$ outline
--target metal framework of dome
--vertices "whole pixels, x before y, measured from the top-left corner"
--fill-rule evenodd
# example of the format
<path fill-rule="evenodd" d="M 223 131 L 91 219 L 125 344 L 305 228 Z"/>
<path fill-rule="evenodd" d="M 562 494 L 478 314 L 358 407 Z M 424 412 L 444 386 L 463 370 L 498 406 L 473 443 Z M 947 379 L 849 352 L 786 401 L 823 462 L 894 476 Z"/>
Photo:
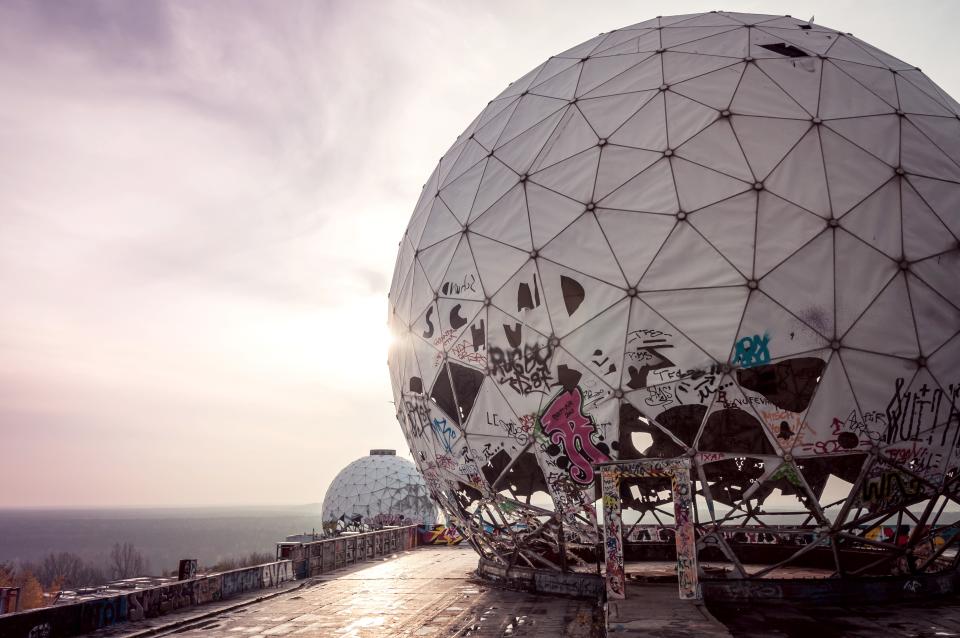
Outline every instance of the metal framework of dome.
<path fill-rule="evenodd" d="M 418 524 L 433 525 L 436 520 L 436 508 L 431 499 L 426 485 L 413 463 L 406 459 L 396 456 L 394 450 L 371 450 L 370 454 L 351 463 L 338 473 L 328 488 L 322 506 L 322 520 L 326 524 L 342 520 L 349 522 L 355 520 L 360 523 L 376 528 L 385 525 Z"/>
<path fill-rule="evenodd" d="M 597 36 L 545 61 L 493 98 L 445 154 L 427 182 L 401 242 L 389 299 L 389 319 L 395 338 L 388 358 L 399 421 L 433 496 L 484 558 L 504 564 L 563 570 L 603 561 L 600 464 L 643 459 L 683 460 L 690 470 L 690 511 L 701 571 L 710 560 L 724 563 L 727 579 L 772 576 L 794 565 L 816 564 L 834 577 L 937 572 L 954 568 L 960 420 L 960 105 L 917 69 L 847 33 L 789 17 L 713 12 L 654 19 Z M 621 533 L 627 558 L 647 556 L 678 528 L 667 476 L 625 476 L 609 497 L 623 507 Z"/>

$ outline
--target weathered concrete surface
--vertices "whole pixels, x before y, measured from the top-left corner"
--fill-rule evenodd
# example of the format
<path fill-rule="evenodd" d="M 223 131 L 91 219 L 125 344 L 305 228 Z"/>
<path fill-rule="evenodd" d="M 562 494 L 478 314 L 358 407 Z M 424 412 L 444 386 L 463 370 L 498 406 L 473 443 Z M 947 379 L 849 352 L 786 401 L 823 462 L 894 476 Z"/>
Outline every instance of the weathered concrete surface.
<path fill-rule="evenodd" d="M 859 638 L 924 638 L 960 636 L 960 599 L 951 597 L 936 600 L 879 605 L 848 605 L 842 606 L 763 601 L 740 604 L 709 605 L 711 612 L 728 626 L 733 636 L 740 638 Z"/>
<path fill-rule="evenodd" d="M 174 632 L 184 638 L 270 638 L 280 636 L 346 636 L 359 638 L 369 636 L 408 636 L 445 638 L 449 636 L 517 636 L 594 638 L 602 635 L 602 617 L 592 601 L 522 593 L 494 588 L 475 578 L 477 555 L 472 549 L 455 547 L 427 547 L 397 554 L 395 558 L 329 574 L 304 587 L 252 605 L 196 620 L 168 617 L 173 623 L 166 629 L 153 627 L 153 636 Z M 129 638 L 140 633 L 141 628 L 122 634 L 115 629 L 108 636 Z M 94 634 L 101 638 L 108 634 Z"/>
<path fill-rule="evenodd" d="M 625 591 L 625 600 L 612 600 L 607 603 L 607 630 L 609 636 L 626 637 L 686 638 L 692 636 L 707 638 L 728 638 L 732 635 L 721 625 L 700 602 L 679 599 L 676 582 L 668 583 L 627 584 Z"/>
<path fill-rule="evenodd" d="M 273 593 L 265 600 L 261 591 L 187 610 L 181 610 L 141 623 L 123 623 L 90 635 L 94 638 L 128 638 L 177 634 L 186 638 L 271 638 L 275 636 L 348 637 L 362 638 L 369 636 L 434 637 L 525 636 L 594 638 L 603 635 L 603 618 L 590 600 L 537 595 L 498 589 L 473 576 L 478 557 L 470 548 L 428 547 L 395 554 L 381 561 L 358 565 L 309 580 L 284 585 L 292 588 Z M 710 611 L 677 597 L 677 583 L 628 583 L 627 599 L 609 605 L 610 636 L 681 636 L 765 638 L 904 637 L 960 636 L 960 598 L 892 605 L 833 606 L 765 601 L 739 605 L 710 605 Z M 713 621 L 710 612 L 727 626 Z"/>

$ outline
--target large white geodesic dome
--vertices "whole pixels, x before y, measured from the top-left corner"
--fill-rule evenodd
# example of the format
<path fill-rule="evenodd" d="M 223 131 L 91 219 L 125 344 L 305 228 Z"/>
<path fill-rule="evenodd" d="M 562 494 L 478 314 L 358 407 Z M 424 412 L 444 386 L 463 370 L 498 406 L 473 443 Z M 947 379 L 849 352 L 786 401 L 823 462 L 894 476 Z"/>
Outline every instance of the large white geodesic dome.
<path fill-rule="evenodd" d="M 960 105 L 917 69 L 851 35 L 790 17 L 715 12 L 659 18 L 600 35 L 550 58 L 513 83 L 486 106 L 445 154 L 427 182 L 401 242 L 389 300 L 389 320 L 396 338 L 388 359 L 399 420 L 432 493 L 485 557 L 551 567 L 597 547 L 595 463 L 626 459 L 687 457 L 692 459 L 698 547 L 712 545 L 733 561 L 742 549 L 734 534 L 755 525 L 808 533 L 815 545 L 902 556 L 938 534 L 938 516 L 955 497 L 960 403 Z M 647 524 L 668 528 L 673 524 L 663 481 L 637 479 L 621 484 L 625 538 Z M 918 527 L 906 550 L 866 539 L 867 529 L 894 519 Z M 750 575 L 738 561 L 732 576 Z"/>
<path fill-rule="evenodd" d="M 413 463 L 406 459 L 396 456 L 394 450 L 371 450 L 370 454 L 351 463 L 338 473 L 328 488 L 322 506 L 322 519 L 325 524 L 342 520 L 348 523 L 354 520 L 370 526 L 417 524 L 432 525 L 436 523 L 436 508 L 431 499 L 426 485 Z"/>

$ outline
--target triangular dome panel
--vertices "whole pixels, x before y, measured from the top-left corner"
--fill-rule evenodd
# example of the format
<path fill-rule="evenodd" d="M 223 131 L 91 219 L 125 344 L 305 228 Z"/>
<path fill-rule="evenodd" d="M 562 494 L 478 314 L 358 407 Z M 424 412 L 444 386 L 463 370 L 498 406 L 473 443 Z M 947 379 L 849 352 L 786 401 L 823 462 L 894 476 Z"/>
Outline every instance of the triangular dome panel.
<path fill-rule="evenodd" d="M 745 284 L 745 279 L 735 268 L 688 223 L 682 222 L 677 224 L 673 231 L 662 247 L 639 283 L 638 288 L 644 290 L 661 290 L 672 289 L 705 288 L 713 286 L 728 286 Z M 690 259 L 691 255 L 697 255 L 696 260 Z"/>
<path fill-rule="evenodd" d="M 881 351 L 893 355 L 911 358 L 916 358 L 920 355 L 917 337 L 917 331 L 911 310 L 911 302 L 904 276 L 895 276 L 843 337 L 843 345 L 871 351 Z"/>
<path fill-rule="evenodd" d="M 640 294 L 641 299 L 683 333 L 686 337 L 718 362 L 726 362 L 731 352 L 736 331 L 744 312 L 749 290 L 744 286 L 733 287 L 669 292 L 653 292 Z M 711 309 L 711 313 L 702 313 L 704 303 Z"/>
<path fill-rule="evenodd" d="M 697 229 L 711 245 L 736 267 L 744 277 L 752 279 L 756 233 L 757 207 L 757 191 L 751 190 L 703 208 L 688 216 L 688 222 Z"/>
<path fill-rule="evenodd" d="M 517 184 L 508 193 L 470 224 L 470 231 L 527 252 L 532 249 L 531 235 L 527 214 L 525 189 L 523 184 Z M 527 224 L 517 222 L 527 220 Z"/>
<path fill-rule="evenodd" d="M 610 247 L 596 217 L 591 211 L 578 218 L 539 251 L 542 256 L 613 285 L 624 286 L 626 282 L 619 266 L 614 258 Z"/>
<path fill-rule="evenodd" d="M 832 264 L 834 260 L 833 233 L 824 232 L 805 244 L 764 276 L 759 283 L 760 289 L 810 327 L 826 337 L 832 337 L 834 330 L 834 280 Z"/>
<path fill-rule="evenodd" d="M 662 215 L 602 209 L 598 209 L 596 215 L 615 257 L 631 286 L 635 286 L 650 264 L 676 223 L 676 218 L 671 215 Z"/>
<path fill-rule="evenodd" d="M 757 230 L 755 273 L 758 278 L 763 276 L 818 234 L 824 230 L 825 224 L 822 219 L 768 192 L 761 192 L 759 196 Z"/>
<path fill-rule="evenodd" d="M 715 122 L 697 134 L 675 150 L 676 155 L 695 163 L 744 181 L 751 184 L 756 181 L 746 161 L 742 150 L 728 120 L 722 119 Z"/>

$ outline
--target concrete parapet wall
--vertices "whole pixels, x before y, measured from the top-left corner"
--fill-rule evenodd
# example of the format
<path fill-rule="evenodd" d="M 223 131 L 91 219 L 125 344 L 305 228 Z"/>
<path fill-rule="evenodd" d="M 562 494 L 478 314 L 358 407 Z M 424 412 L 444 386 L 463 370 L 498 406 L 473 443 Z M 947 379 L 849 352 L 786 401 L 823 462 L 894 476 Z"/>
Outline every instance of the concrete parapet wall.
<path fill-rule="evenodd" d="M 747 579 L 701 580 L 705 599 L 712 603 L 786 599 L 813 601 L 825 604 L 855 604 L 869 601 L 872 605 L 955 594 L 960 588 L 960 574 L 951 571 L 937 574 L 920 574 L 899 576 L 867 577 L 852 579 L 809 578 L 773 579 Z"/>
<path fill-rule="evenodd" d="M 534 569 L 520 566 L 506 567 L 481 557 L 478 565 L 477 574 L 482 578 L 507 588 L 536 593 L 553 594 L 584 598 L 598 598 L 605 592 L 605 580 L 594 574 L 574 572 L 557 572 L 549 570 Z"/>
<path fill-rule="evenodd" d="M 420 544 L 419 526 L 412 525 L 326 539 L 310 542 L 283 542 L 277 544 L 277 557 L 292 561 L 294 572 L 297 578 L 308 578 L 363 561 L 414 548 Z"/>
<path fill-rule="evenodd" d="M 0 616 L 0 635 L 4 638 L 64 638 L 83 634 L 123 622 L 136 622 L 166 614 L 172 611 L 215 601 L 224 600 L 245 592 L 276 587 L 285 582 L 295 580 L 293 565 L 288 559 L 211 575 L 201 576 L 173 583 L 68 604 L 42 608 Z"/>

